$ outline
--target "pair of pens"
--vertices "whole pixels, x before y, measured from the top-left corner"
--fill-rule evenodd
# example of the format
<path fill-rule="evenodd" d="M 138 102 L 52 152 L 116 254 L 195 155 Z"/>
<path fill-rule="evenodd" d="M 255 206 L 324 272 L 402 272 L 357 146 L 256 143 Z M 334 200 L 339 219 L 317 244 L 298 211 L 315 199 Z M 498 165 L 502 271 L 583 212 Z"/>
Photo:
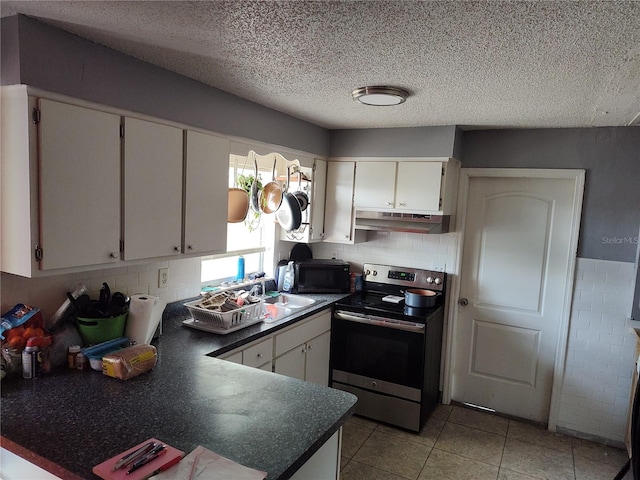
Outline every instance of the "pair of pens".
<path fill-rule="evenodd" d="M 116 462 L 111 471 L 115 471 L 130 465 L 151 451 L 156 446 L 155 442 L 151 441 L 139 448 L 129 454 L 126 455 Z"/>
<path fill-rule="evenodd" d="M 135 471 L 149 463 L 163 454 L 167 453 L 167 449 L 165 445 L 161 444 L 157 444 L 151 451 L 141 458 L 132 464 L 128 471 L 127 470 L 127 475 Z"/>
<path fill-rule="evenodd" d="M 178 463 L 182 460 L 182 456 L 178 456 L 164 465 L 160 467 L 146 476 L 143 480 L 148 480 L 149 478 L 159 474 L 160 473 L 167 470 L 172 467 Z"/>

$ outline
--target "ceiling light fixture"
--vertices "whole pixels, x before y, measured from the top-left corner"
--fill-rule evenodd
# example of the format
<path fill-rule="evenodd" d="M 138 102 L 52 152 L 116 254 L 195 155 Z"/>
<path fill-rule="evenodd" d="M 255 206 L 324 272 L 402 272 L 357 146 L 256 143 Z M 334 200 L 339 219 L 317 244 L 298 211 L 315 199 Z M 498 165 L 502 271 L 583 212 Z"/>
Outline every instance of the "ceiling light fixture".
<path fill-rule="evenodd" d="M 409 95 L 409 93 L 405 90 L 397 87 L 389 86 L 367 86 L 356 89 L 352 93 L 352 98 L 357 101 L 366 105 L 379 106 L 389 106 L 398 105 L 404 103 Z"/>

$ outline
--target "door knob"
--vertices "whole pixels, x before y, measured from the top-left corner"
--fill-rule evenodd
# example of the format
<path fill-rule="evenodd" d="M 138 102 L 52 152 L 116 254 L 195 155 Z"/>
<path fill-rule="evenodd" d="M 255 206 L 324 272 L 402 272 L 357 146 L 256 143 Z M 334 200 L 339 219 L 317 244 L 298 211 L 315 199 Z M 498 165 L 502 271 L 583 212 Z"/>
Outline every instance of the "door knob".
<path fill-rule="evenodd" d="M 468 304 L 469 303 L 467 298 L 463 298 L 459 299 L 459 305 L 463 306 L 467 306 Z"/>

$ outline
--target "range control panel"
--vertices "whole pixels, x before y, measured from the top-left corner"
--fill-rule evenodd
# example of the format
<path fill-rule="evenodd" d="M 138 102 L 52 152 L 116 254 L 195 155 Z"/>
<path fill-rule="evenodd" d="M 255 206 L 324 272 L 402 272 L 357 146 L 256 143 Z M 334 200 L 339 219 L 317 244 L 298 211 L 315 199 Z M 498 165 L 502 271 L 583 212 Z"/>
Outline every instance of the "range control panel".
<path fill-rule="evenodd" d="M 364 264 L 363 269 L 363 278 L 365 282 L 369 282 L 413 288 L 420 288 L 438 291 L 444 290 L 446 277 L 446 272 L 419 269 L 373 264 Z"/>

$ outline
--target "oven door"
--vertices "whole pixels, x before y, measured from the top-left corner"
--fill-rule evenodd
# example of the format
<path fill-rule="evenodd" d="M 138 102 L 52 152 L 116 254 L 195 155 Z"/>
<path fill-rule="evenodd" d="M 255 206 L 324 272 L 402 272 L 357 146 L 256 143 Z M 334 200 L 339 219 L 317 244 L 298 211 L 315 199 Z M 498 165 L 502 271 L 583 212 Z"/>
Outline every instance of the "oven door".
<path fill-rule="evenodd" d="M 333 380 L 384 393 L 419 401 L 424 375 L 425 324 L 367 315 L 337 309 L 332 316 L 331 366 Z"/>

